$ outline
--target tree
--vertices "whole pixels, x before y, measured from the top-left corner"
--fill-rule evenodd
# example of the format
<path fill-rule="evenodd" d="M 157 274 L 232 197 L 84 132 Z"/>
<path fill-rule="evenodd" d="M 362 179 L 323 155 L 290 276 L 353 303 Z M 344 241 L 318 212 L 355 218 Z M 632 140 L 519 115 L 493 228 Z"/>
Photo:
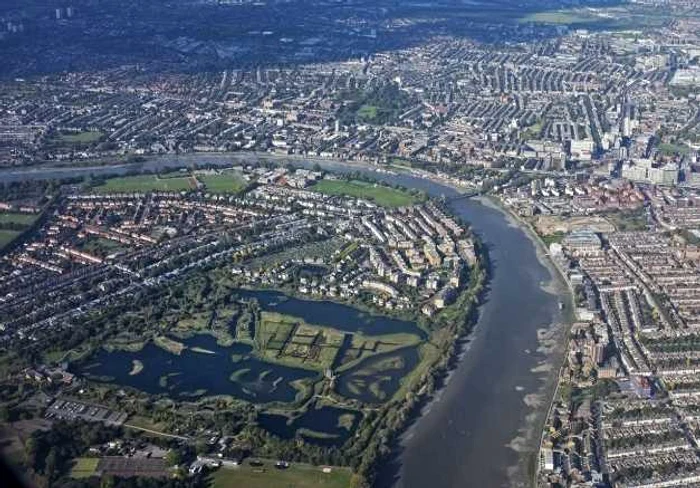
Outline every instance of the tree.
<path fill-rule="evenodd" d="M 195 448 L 197 455 L 203 455 L 207 453 L 208 451 L 208 446 L 206 442 L 202 440 L 200 440 L 196 442 Z"/>
<path fill-rule="evenodd" d="M 34 466 L 36 461 L 37 449 L 37 442 L 36 438 L 32 436 L 28 438 L 25 444 L 25 448 L 26 458 L 29 466 Z"/>
<path fill-rule="evenodd" d="M 366 488 L 368 485 L 365 479 L 361 476 L 357 474 L 353 474 L 351 477 L 350 483 L 350 487 L 353 488 Z"/>
<path fill-rule="evenodd" d="M 57 455 L 55 447 L 51 447 L 45 461 L 45 471 L 46 477 L 50 480 L 54 479 L 54 478 L 57 473 L 58 462 Z"/>
<path fill-rule="evenodd" d="M 11 413 L 9 408 L 5 405 L 3 405 L 0 409 L 0 422 L 5 423 L 11 421 Z"/>
<path fill-rule="evenodd" d="M 182 459 L 181 454 L 178 449 L 172 449 L 167 452 L 165 460 L 169 464 L 167 465 L 174 466 L 180 464 Z"/>
<path fill-rule="evenodd" d="M 100 481 L 100 488 L 113 488 L 115 484 L 115 480 L 113 476 L 109 475 L 103 475 Z"/>

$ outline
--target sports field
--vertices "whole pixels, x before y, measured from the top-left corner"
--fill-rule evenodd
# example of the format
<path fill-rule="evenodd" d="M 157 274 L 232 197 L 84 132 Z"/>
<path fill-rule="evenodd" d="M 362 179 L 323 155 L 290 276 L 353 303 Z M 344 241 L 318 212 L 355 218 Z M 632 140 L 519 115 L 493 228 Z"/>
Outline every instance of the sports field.
<path fill-rule="evenodd" d="M 192 178 L 183 176 L 165 178 L 154 175 L 139 175 L 137 176 L 132 176 L 113 178 L 106 180 L 105 183 L 94 188 L 94 192 L 101 193 L 136 192 L 163 191 L 186 191 L 194 188 L 194 183 Z"/>
<path fill-rule="evenodd" d="M 99 458 L 86 458 L 80 457 L 75 459 L 70 473 L 70 477 L 75 479 L 86 478 L 92 476 L 96 473 L 97 467 L 99 462 Z"/>
<path fill-rule="evenodd" d="M 322 180 L 309 189 L 329 195 L 342 195 L 370 200 L 378 205 L 385 207 L 400 207 L 414 204 L 418 200 L 414 196 L 404 191 L 371 183 L 354 180 L 349 181 L 343 180 Z"/>
<path fill-rule="evenodd" d="M 333 467 L 330 473 L 324 473 L 321 467 L 299 464 L 293 464 L 287 469 L 277 469 L 272 461 L 263 461 L 262 466 L 256 467 L 251 466 L 247 463 L 237 467 L 221 468 L 211 475 L 212 482 L 209 488 L 232 488 L 236 487 L 255 488 L 269 488 L 273 487 L 296 488 L 346 488 L 350 486 L 351 473 L 349 469 Z"/>
<path fill-rule="evenodd" d="M 4 212 L 0 212 L 0 226 L 7 224 L 12 224 L 27 227 L 34 223 L 39 215 L 37 214 L 24 213 Z"/>
<path fill-rule="evenodd" d="M 219 174 L 198 175 L 197 178 L 205 187 L 208 192 L 217 193 L 236 193 L 245 188 L 246 182 L 238 172 L 234 171 L 226 171 Z"/>
<path fill-rule="evenodd" d="M 0 248 L 4 247 L 15 239 L 21 232 L 9 230 L 4 230 L 0 229 Z"/>
<path fill-rule="evenodd" d="M 66 133 L 60 135 L 58 139 L 62 142 L 73 144 L 87 144 L 95 142 L 102 138 L 104 134 L 99 131 L 82 131 L 84 132 Z"/>

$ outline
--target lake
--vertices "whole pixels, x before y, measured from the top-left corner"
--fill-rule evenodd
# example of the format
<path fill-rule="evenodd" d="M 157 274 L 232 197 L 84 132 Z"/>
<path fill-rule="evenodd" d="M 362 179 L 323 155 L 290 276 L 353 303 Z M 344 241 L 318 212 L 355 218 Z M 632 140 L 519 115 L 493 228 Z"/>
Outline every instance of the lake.
<path fill-rule="evenodd" d="M 367 313 L 347 305 L 326 301 L 305 300 L 291 297 L 281 292 L 269 290 L 257 290 L 239 289 L 235 291 L 240 298 L 257 300 L 262 310 L 272 312 L 289 315 L 300 318 L 309 324 L 326 325 L 344 332 L 359 333 L 366 335 L 377 335 L 397 333 L 410 333 L 420 336 L 423 340 L 427 337 L 426 333 L 414 323 L 385 316 Z"/>

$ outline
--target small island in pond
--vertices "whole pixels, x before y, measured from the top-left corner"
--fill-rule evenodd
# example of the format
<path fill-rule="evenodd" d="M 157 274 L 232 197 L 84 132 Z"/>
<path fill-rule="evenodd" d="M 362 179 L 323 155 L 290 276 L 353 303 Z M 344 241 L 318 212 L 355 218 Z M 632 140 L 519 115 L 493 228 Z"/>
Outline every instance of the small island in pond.
<path fill-rule="evenodd" d="M 133 360 L 132 361 L 132 368 L 130 372 L 129 373 L 130 376 L 134 376 L 137 375 L 143 371 L 144 366 L 142 361 L 135 359 Z"/>

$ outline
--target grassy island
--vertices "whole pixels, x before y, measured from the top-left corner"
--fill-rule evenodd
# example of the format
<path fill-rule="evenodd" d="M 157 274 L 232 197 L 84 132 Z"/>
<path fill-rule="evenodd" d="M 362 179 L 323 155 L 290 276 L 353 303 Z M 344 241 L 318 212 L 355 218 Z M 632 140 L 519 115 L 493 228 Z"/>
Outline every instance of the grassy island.
<path fill-rule="evenodd" d="M 132 363 L 132 368 L 130 372 L 129 373 L 130 376 L 134 376 L 137 375 L 143 371 L 144 367 L 143 362 L 139 360 L 133 360 Z"/>
<path fill-rule="evenodd" d="M 183 343 L 176 341 L 168 337 L 161 335 L 157 335 L 159 336 L 155 336 L 153 340 L 154 344 L 171 353 L 176 355 L 180 355 L 184 351 L 186 347 Z"/>

